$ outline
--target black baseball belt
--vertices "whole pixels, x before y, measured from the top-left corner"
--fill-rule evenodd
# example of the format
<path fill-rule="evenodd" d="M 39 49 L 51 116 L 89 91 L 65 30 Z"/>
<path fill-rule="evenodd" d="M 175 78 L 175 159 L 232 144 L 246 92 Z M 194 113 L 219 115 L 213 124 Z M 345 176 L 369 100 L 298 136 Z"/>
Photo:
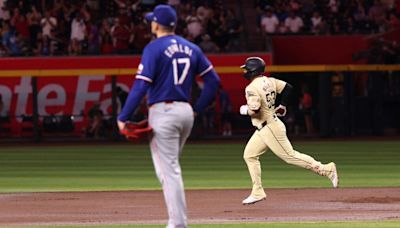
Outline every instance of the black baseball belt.
<path fill-rule="evenodd" d="M 255 130 L 260 130 L 268 124 L 267 121 L 264 121 L 261 125 L 261 126 L 259 129 L 257 126 L 253 126 L 257 129 Z M 276 120 L 277 117 L 274 113 L 273 118 Z"/>
<path fill-rule="evenodd" d="M 256 130 L 260 130 L 267 125 L 267 121 L 264 121 L 261 125 L 261 127 L 259 128 L 255 126 Z"/>

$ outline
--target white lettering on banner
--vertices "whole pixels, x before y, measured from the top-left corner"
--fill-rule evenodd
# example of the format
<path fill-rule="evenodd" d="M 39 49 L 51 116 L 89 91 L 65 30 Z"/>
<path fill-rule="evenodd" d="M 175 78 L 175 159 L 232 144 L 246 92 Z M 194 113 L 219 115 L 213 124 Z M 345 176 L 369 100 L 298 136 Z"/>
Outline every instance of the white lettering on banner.
<path fill-rule="evenodd" d="M 63 110 L 57 113 L 47 113 L 46 110 L 46 106 L 65 106 L 66 102 L 66 94 L 65 89 L 61 86 L 57 84 L 51 84 L 44 86 L 38 93 L 38 111 L 39 115 L 51 115 L 49 114 L 59 115 L 63 114 Z M 51 92 L 55 92 L 57 97 L 53 98 L 48 98 L 48 96 Z"/>
<path fill-rule="evenodd" d="M 101 81 L 105 79 L 105 75 L 91 76 L 83 76 L 79 77 L 77 88 L 75 95 L 75 100 L 74 104 L 73 113 L 75 115 L 80 114 L 84 109 L 86 102 L 91 101 L 99 101 L 100 97 L 100 92 L 90 92 L 88 91 L 90 82 L 93 81 Z M 77 121 L 82 121 L 82 117 L 79 117 L 74 120 Z"/>
<path fill-rule="evenodd" d="M 15 114 L 17 116 L 26 115 L 26 111 L 29 94 L 33 93 L 32 92 L 31 79 L 31 77 L 21 77 L 21 81 L 19 86 L 18 84 L 15 88 L 14 93 L 18 94 L 18 96 Z M 21 118 L 17 118 L 17 119 L 20 123 L 22 120 Z"/>
<path fill-rule="evenodd" d="M 104 113 L 108 113 L 107 110 L 109 106 L 112 106 L 112 97 L 111 97 L 107 99 L 106 99 L 101 102 L 100 107 L 103 112 Z M 102 91 L 104 94 L 109 93 L 113 92 L 112 91 L 112 87 L 110 83 L 109 84 L 105 84 L 103 88 L 103 91 Z M 118 103 L 118 98 L 117 101 Z"/>
<path fill-rule="evenodd" d="M 4 109 L 0 110 L 0 116 L 7 116 L 9 113 L 10 108 L 11 104 L 12 93 L 11 89 L 6 86 L 0 85 L 0 94 L 2 98 L 3 102 L 3 108 Z"/>

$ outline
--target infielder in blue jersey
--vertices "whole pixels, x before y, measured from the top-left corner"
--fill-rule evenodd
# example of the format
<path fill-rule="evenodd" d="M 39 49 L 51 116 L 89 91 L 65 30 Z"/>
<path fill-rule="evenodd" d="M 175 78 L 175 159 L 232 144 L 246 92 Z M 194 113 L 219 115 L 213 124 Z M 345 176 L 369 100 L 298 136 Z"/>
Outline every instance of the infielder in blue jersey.
<path fill-rule="evenodd" d="M 162 186 L 169 217 L 167 228 L 187 227 L 186 204 L 179 157 L 192 128 L 195 114 L 203 111 L 213 98 L 219 86 L 220 80 L 211 64 L 199 47 L 174 33 L 177 21 L 176 11 L 168 5 L 158 5 L 153 12 L 147 14 L 146 19 L 151 22 L 151 31 L 157 38 L 146 46 L 136 75 L 136 79 L 125 104 L 118 118 L 118 125 L 120 129 L 124 128 L 126 123 L 147 92 L 149 111 L 149 124 L 154 129 L 150 142 L 152 157 L 156 172 Z M 198 101 L 193 107 L 189 104 L 192 84 L 198 74 L 203 79 L 204 87 Z"/>

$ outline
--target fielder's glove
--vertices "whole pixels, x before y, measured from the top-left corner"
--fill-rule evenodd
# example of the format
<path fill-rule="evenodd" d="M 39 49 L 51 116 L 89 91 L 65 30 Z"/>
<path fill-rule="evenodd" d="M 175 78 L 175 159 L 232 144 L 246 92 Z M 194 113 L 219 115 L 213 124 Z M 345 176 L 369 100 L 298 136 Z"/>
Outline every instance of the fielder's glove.
<path fill-rule="evenodd" d="M 285 116 L 287 111 L 286 106 L 282 105 L 279 105 L 275 110 L 276 115 L 280 117 L 281 117 Z"/>
<path fill-rule="evenodd" d="M 135 140 L 141 138 L 147 134 L 152 132 L 152 127 L 148 125 L 148 123 L 147 119 L 139 122 L 127 122 L 126 121 L 125 126 L 121 131 L 120 129 L 120 134 L 124 135 L 128 140 Z"/>

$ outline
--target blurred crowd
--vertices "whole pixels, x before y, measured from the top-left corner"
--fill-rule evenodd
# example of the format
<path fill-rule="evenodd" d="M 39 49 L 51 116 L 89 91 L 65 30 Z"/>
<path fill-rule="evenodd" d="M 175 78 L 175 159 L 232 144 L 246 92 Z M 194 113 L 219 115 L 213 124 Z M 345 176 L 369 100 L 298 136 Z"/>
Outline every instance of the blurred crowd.
<path fill-rule="evenodd" d="M 0 0 L 0 32 L 2 41 L 0 45 L 0 56 L 39 56 L 72 55 L 127 54 L 140 54 L 145 45 L 153 38 L 144 19 L 145 14 L 153 9 L 155 5 L 160 3 L 169 4 L 176 8 L 178 15 L 178 26 L 176 32 L 197 44 L 207 53 L 228 52 L 235 52 L 243 50 L 240 40 L 243 30 L 243 26 L 237 12 L 229 8 L 226 0 L 206 0 L 202 1 L 188 0 L 56 0 Z M 259 32 L 265 34 L 338 34 L 371 33 L 382 32 L 400 26 L 400 0 L 263 0 L 255 0 L 255 12 L 257 16 Z"/>
<path fill-rule="evenodd" d="M 400 0 L 256 0 L 255 3 L 258 15 L 257 16 L 259 31 L 264 34 L 357 34 L 361 33 L 366 34 L 383 32 L 393 28 L 400 28 L 400 22 L 399 18 L 400 12 Z"/>
<path fill-rule="evenodd" d="M 119 54 L 140 54 L 147 43 L 152 39 L 152 35 L 144 19 L 144 15 L 153 9 L 156 4 L 164 3 L 169 4 L 176 8 L 179 18 L 177 33 L 196 43 L 206 52 L 223 52 L 235 49 L 239 44 L 238 40 L 242 29 L 240 22 L 231 10 L 225 9 L 221 1 L 213 0 L 200 1 L 180 0 L 159 1 L 153 0 L 69 0 L 0 0 L 0 21 L 2 42 L 0 48 L 0 56 L 37 56 Z"/>

